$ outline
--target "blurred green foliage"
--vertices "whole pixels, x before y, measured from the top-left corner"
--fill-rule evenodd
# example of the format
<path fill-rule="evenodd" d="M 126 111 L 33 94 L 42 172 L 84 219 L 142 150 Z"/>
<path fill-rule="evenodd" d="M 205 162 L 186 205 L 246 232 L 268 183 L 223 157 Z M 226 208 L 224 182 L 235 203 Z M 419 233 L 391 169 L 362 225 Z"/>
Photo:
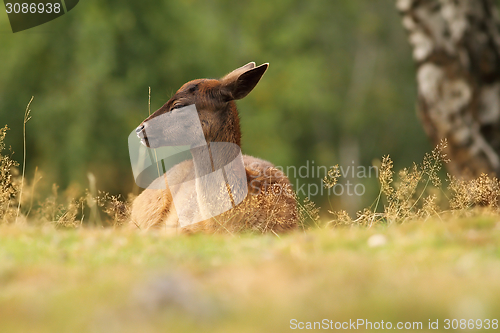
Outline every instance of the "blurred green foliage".
<path fill-rule="evenodd" d="M 270 68 L 257 88 L 239 104 L 243 134 L 243 152 L 269 160 L 278 166 L 305 165 L 307 160 L 326 166 L 341 163 L 341 150 L 346 144 L 359 150 L 357 164 L 369 166 L 383 155 L 391 154 L 397 167 L 409 165 L 431 149 L 415 113 L 416 89 L 411 51 L 393 1 L 382 0 L 316 1 L 287 0 L 239 2 L 226 0 L 148 1 L 103 1 L 85 0 L 66 15 L 39 27 L 12 34 L 6 14 L 0 14 L 0 126 L 7 123 L 12 129 L 6 138 L 19 162 L 22 156 L 22 121 L 25 106 L 33 94 L 32 117 L 27 127 L 28 176 L 37 165 L 44 174 L 45 184 L 58 183 L 63 189 L 73 183 L 87 187 L 87 171 L 96 174 L 98 188 L 115 193 L 127 193 L 133 190 L 133 179 L 128 158 L 127 136 L 148 114 L 148 86 L 152 88 L 151 109 L 156 111 L 184 82 L 201 77 L 218 77 L 250 61 L 270 63 Z M 306 179 L 305 182 L 319 183 L 319 179 Z"/>

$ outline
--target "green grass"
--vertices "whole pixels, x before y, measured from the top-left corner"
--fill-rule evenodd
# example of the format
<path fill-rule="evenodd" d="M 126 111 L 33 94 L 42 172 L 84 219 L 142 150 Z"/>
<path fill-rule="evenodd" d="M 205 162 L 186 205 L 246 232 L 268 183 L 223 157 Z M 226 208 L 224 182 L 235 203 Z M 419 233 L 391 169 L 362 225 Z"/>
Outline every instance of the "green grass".
<path fill-rule="evenodd" d="M 492 216 L 417 222 L 389 226 L 318 229 L 284 235 L 279 238 L 271 235 L 255 236 L 200 235 L 171 237 L 153 233 L 138 234 L 119 229 L 94 229 L 58 230 L 48 227 L 0 225 L 0 332 L 172 332 L 176 331 L 259 332 L 290 331 L 290 319 L 304 322 L 324 320 L 343 321 L 365 319 L 375 322 L 422 322 L 426 332 L 429 319 L 438 320 L 442 331 L 445 319 L 500 319 L 500 221 Z M 386 244 L 369 246 L 372 235 L 381 235 Z"/>

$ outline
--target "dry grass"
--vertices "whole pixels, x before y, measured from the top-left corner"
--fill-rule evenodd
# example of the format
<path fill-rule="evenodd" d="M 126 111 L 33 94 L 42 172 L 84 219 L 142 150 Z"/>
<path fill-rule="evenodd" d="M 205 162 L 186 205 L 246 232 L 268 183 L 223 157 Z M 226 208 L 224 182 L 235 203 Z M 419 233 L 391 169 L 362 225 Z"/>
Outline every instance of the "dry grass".
<path fill-rule="evenodd" d="M 9 154 L 5 154 L 5 147 L 4 140 L 9 127 L 6 126 L 0 129 L 0 223 L 5 223 L 12 220 L 15 214 L 16 201 L 19 190 L 18 177 L 16 177 L 18 172 L 17 168 L 18 164 L 11 158 L 12 152 Z"/>
<path fill-rule="evenodd" d="M 415 220 L 424 221 L 430 218 L 445 220 L 453 216 L 470 216 L 479 214 L 500 215 L 499 203 L 500 193 L 500 183 L 498 179 L 484 174 L 476 179 L 462 179 L 448 174 L 445 187 L 440 175 L 443 165 L 449 162 L 446 153 L 447 143 L 445 139 L 430 153 L 426 153 L 421 164 L 414 163 L 411 168 L 406 168 L 400 171 L 396 180 L 394 178 L 393 162 L 389 156 L 384 156 L 382 160 L 379 175 L 380 192 L 373 205 L 358 212 L 356 218 L 352 218 L 344 211 L 328 211 L 335 217 L 328 224 L 332 226 L 352 226 L 356 225 L 370 227 L 380 224 L 388 225 L 393 224 L 400 224 Z M 331 176 L 324 182 L 330 187 L 335 185 L 338 177 Z M 336 174 L 335 169 L 331 169 L 332 175 Z"/>
<path fill-rule="evenodd" d="M 444 163 L 448 162 L 445 152 L 447 141 L 443 141 L 431 152 L 425 155 L 422 163 L 401 170 L 395 180 L 392 160 L 388 155 L 382 158 L 379 175 L 380 191 L 373 205 L 358 212 L 356 218 L 352 218 L 344 211 L 328 211 L 333 215 L 333 219 L 326 223 L 320 222 L 320 208 L 307 198 L 301 201 L 293 192 L 288 193 L 297 201 L 300 230 L 319 227 L 364 226 L 370 227 L 380 224 L 384 225 L 405 223 L 414 220 L 424 221 L 430 218 L 447 219 L 449 215 L 460 216 L 471 216 L 481 214 L 500 215 L 500 181 L 496 178 L 483 174 L 479 178 L 467 180 L 449 175 L 444 183 L 439 175 Z M 17 168 L 18 164 L 11 158 L 12 153 L 5 148 L 4 140 L 8 129 L 6 125 L 0 132 L 0 223 L 7 224 L 29 222 L 35 224 L 52 224 L 59 228 L 78 228 L 88 224 L 94 225 L 118 227 L 125 225 L 129 219 L 133 196 L 129 195 L 127 199 L 96 190 L 95 184 L 90 184 L 91 189 L 83 192 L 70 188 L 60 196 L 57 185 L 53 185 L 51 194 L 42 201 L 34 203 L 35 186 L 42 177 L 36 173 L 32 181 L 26 181 Z M 328 173 L 324 180 L 326 187 L 334 187 L 340 176 L 339 167 L 335 166 Z M 262 233 L 280 221 L 265 222 L 261 229 L 255 226 L 240 230 Z M 269 217 L 285 215 L 279 211 L 273 212 L 272 209 L 281 209 L 269 204 L 266 213 Z M 252 205 L 246 205 L 253 211 L 237 212 L 240 217 L 255 213 Z M 275 200 L 267 200 L 272 204 Z"/>
<path fill-rule="evenodd" d="M 131 197 L 128 201 L 122 200 L 120 196 L 115 196 L 100 191 L 93 195 L 87 191 L 79 196 L 78 191 L 71 188 L 66 191 L 62 197 L 59 193 L 57 185 L 53 184 L 51 193 L 43 201 L 34 203 L 35 187 L 42 177 L 36 171 L 32 182 L 26 181 L 18 169 L 18 163 L 12 159 L 12 153 L 6 149 L 4 142 L 8 128 L 7 126 L 0 129 L 0 224 L 16 224 L 28 222 L 36 225 L 45 224 L 52 224 L 59 228 L 77 228 L 85 224 L 90 208 L 89 202 L 95 202 L 100 209 L 99 214 L 104 216 L 103 226 L 121 226 L 128 219 Z"/>

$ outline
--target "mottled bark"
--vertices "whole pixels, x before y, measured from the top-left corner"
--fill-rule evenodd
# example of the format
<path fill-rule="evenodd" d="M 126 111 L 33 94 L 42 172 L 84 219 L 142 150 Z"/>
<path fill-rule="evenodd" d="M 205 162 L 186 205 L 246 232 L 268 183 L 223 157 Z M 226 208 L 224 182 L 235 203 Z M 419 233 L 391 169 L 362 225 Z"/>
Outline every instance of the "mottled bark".
<path fill-rule="evenodd" d="M 483 172 L 500 175 L 500 34 L 498 28 L 499 19 L 494 4 L 489 0 L 397 0 L 397 7 L 402 15 L 402 22 L 409 35 L 409 41 L 413 49 L 413 57 L 417 65 L 418 101 L 418 112 L 428 136 L 436 143 L 447 137 L 449 144 L 449 155 L 451 162 L 447 165 L 452 174 L 462 176 L 476 176 Z"/>

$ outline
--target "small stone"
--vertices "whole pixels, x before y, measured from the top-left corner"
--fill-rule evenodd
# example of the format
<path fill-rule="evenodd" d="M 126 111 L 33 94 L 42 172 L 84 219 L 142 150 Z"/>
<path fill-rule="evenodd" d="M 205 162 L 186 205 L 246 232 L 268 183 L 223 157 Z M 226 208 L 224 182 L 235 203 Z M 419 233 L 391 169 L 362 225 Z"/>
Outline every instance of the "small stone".
<path fill-rule="evenodd" d="M 376 235 L 372 235 L 368 240 L 368 246 L 371 247 L 377 247 L 385 245 L 387 242 L 387 237 L 381 234 L 374 234 Z"/>

